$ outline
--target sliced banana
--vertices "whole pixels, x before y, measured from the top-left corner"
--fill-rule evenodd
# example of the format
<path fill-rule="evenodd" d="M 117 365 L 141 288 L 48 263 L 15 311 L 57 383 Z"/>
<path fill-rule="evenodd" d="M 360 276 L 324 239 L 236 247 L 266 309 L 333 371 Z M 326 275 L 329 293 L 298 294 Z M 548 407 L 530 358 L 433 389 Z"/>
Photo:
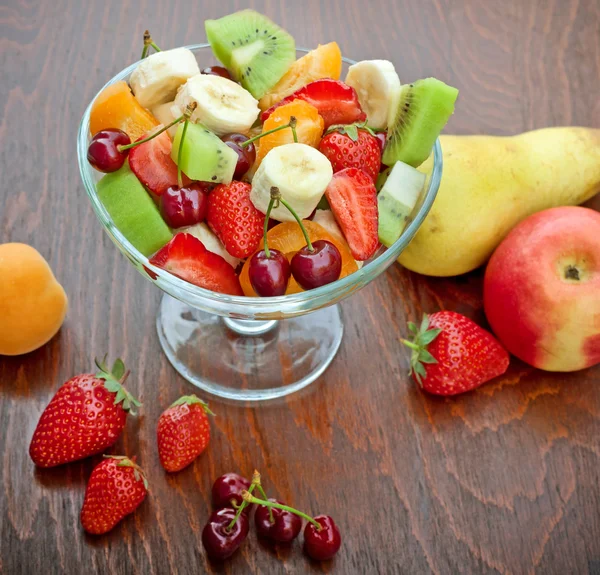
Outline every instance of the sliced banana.
<path fill-rule="evenodd" d="M 178 48 L 154 53 L 140 62 L 131 75 L 129 82 L 134 95 L 143 107 L 150 109 L 174 99 L 178 88 L 190 78 L 196 75 L 200 72 L 195 56 L 191 51 L 185 48 Z"/>
<path fill-rule="evenodd" d="M 175 116 L 172 109 L 174 102 L 168 102 L 159 105 L 151 109 L 151 113 L 161 124 L 165 126 L 169 124 L 179 116 Z M 168 129 L 167 132 L 172 139 L 173 139 L 177 130 L 178 124 Z"/>
<path fill-rule="evenodd" d="M 229 254 L 224 246 L 215 234 L 210 229 L 207 224 L 203 222 L 187 228 L 181 231 L 192 235 L 201 241 L 207 250 L 220 256 L 224 259 L 235 269 L 237 268 L 241 260 Z"/>
<path fill-rule="evenodd" d="M 389 123 L 393 122 L 394 116 L 399 102 L 401 90 L 401 84 L 393 64 L 386 60 L 365 60 L 350 66 L 344 82 L 356 90 L 360 104 L 367 116 L 369 126 L 374 129 L 386 129 Z"/>
<path fill-rule="evenodd" d="M 223 77 L 212 75 L 198 74 L 186 82 L 179 91 L 173 104 L 182 114 L 188 104 L 195 102 L 197 107 L 191 118 L 194 121 L 200 122 L 217 135 L 222 135 L 233 132 L 247 133 L 256 120 L 259 114 L 258 101 L 246 90 L 237 83 Z"/>
<path fill-rule="evenodd" d="M 321 152 L 305 144 L 293 143 L 279 146 L 270 150 L 264 158 L 253 178 L 250 199 L 259 211 L 266 213 L 270 199 L 271 187 L 277 187 L 284 198 L 302 219 L 307 218 L 317 206 L 333 176 L 333 170 L 330 162 Z M 291 213 L 282 204 L 271 211 L 271 218 L 280 221 L 296 221 Z"/>

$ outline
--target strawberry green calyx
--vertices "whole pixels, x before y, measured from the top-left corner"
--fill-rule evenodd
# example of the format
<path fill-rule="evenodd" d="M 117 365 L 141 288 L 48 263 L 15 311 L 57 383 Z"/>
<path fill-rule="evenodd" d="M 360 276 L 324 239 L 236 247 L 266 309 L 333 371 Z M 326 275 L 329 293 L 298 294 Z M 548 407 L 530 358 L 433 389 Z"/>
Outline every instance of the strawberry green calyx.
<path fill-rule="evenodd" d="M 185 404 L 190 405 L 197 404 L 201 405 L 204 411 L 208 414 L 214 416 L 216 415 L 209 407 L 207 403 L 197 397 L 197 396 L 193 394 L 191 395 L 185 395 L 181 397 L 171 404 L 169 407 L 170 408 Z"/>
<path fill-rule="evenodd" d="M 122 407 L 125 411 L 129 411 L 132 415 L 136 415 L 136 411 L 132 407 L 140 407 L 141 403 L 124 388 L 123 384 L 131 372 L 126 369 L 123 361 L 119 358 L 114 362 L 113 367 L 109 369 L 106 362 L 108 357 L 105 355 L 101 361 L 96 358 L 95 363 L 99 370 L 95 376 L 104 380 L 104 386 L 108 391 L 116 394 L 114 404 L 122 403 Z"/>
<path fill-rule="evenodd" d="M 341 134 L 346 135 L 354 142 L 358 141 L 358 130 L 361 129 L 366 131 L 370 134 L 374 136 L 375 134 L 373 130 L 367 125 L 367 121 L 364 122 L 344 125 L 339 124 L 330 126 L 325 133 L 325 135 L 329 134 L 333 132 L 337 132 Z"/>
<path fill-rule="evenodd" d="M 143 480 L 144 486 L 148 491 L 148 482 L 144 472 L 140 467 L 135 461 L 135 456 L 132 460 L 125 456 L 104 455 L 103 457 L 107 459 L 113 459 L 118 460 L 117 467 L 129 467 L 133 469 L 136 481 Z"/>
<path fill-rule="evenodd" d="M 438 328 L 429 328 L 429 316 L 425 313 L 419 328 L 412 322 L 408 322 L 408 329 L 413 334 L 413 338 L 409 341 L 402 338 L 401 342 L 412 350 L 410 364 L 409 376 L 413 372 L 419 384 L 422 388 L 422 378 L 426 376 L 426 371 L 423 364 L 433 364 L 438 363 L 434 356 L 427 350 L 428 345 L 440 334 L 442 330 Z"/>

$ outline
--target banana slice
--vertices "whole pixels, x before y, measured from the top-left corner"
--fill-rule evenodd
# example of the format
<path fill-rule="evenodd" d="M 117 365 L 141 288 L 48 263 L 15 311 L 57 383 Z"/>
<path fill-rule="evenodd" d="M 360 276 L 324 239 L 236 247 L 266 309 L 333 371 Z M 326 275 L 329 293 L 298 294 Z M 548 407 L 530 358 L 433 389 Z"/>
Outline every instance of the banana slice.
<path fill-rule="evenodd" d="M 276 186 L 284 198 L 302 219 L 307 218 L 317 206 L 333 176 L 333 170 L 330 162 L 321 152 L 305 144 L 293 143 L 276 147 L 269 151 L 260 165 L 253 178 L 250 199 L 259 211 L 266 213 L 270 199 L 271 187 Z M 281 205 L 272 210 L 270 217 L 279 221 L 295 221 L 294 217 L 285 206 Z"/>
<path fill-rule="evenodd" d="M 393 122 L 394 117 L 399 102 L 401 90 L 401 84 L 393 64 L 386 60 L 365 60 L 357 63 L 349 67 L 345 82 L 356 90 L 360 104 L 367 116 L 369 126 L 374 129 L 386 129 L 389 123 Z"/>
<path fill-rule="evenodd" d="M 247 133 L 259 115 L 258 101 L 246 90 L 234 81 L 219 76 L 199 74 L 188 80 L 184 86 L 180 89 L 175 99 L 174 104 L 182 114 L 189 103 L 196 102 L 197 108 L 191 117 L 192 121 L 200 122 L 217 135 L 222 135 L 233 132 Z"/>
<path fill-rule="evenodd" d="M 173 102 L 167 102 L 154 107 L 151 110 L 152 115 L 163 125 L 165 126 L 169 124 L 178 117 L 172 113 L 178 109 L 172 110 Z M 168 129 L 167 132 L 172 139 L 173 139 L 178 128 L 178 124 Z"/>
<path fill-rule="evenodd" d="M 170 50 L 154 53 L 142 61 L 132 73 L 129 82 L 134 95 L 142 106 L 149 109 L 174 99 L 178 88 L 189 79 L 200 72 L 195 56 L 191 51 L 185 48 L 177 48 Z"/>

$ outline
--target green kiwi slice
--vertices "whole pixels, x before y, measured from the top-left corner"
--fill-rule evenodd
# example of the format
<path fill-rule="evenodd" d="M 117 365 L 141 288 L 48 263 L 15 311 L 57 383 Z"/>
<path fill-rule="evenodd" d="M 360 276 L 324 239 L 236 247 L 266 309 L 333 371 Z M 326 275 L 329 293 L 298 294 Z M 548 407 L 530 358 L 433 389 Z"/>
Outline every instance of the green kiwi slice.
<path fill-rule="evenodd" d="M 191 179 L 207 182 L 229 184 L 232 180 L 238 158 L 237 153 L 201 123 L 196 124 L 189 122 L 182 148 L 180 169 Z M 177 165 L 179 158 L 179 150 L 184 124 L 180 123 L 174 138 L 171 153 L 171 157 Z"/>
<path fill-rule="evenodd" d="M 133 246 L 146 256 L 150 256 L 171 240 L 172 233 L 162 218 L 156 205 L 144 187 L 130 168 L 127 161 L 118 171 L 105 175 L 97 184 L 97 195 L 111 217 L 115 225 Z"/>
<path fill-rule="evenodd" d="M 402 86 L 399 104 L 393 121 L 389 123 L 386 147 L 383 152 L 382 161 L 385 165 L 393 166 L 398 160 L 416 168 L 425 161 L 430 154 L 436 139 L 454 111 L 454 105 L 458 95 L 458 90 L 434 78 L 428 78 Z"/>
<path fill-rule="evenodd" d="M 229 70 L 233 75 L 255 98 L 259 99 L 278 82 L 296 59 L 295 41 L 292 36 L 266 17 L 251 9 L 246 9 L 216 20 L 206 20 L 205 25 L 207 37 L 215 55 Z"/>

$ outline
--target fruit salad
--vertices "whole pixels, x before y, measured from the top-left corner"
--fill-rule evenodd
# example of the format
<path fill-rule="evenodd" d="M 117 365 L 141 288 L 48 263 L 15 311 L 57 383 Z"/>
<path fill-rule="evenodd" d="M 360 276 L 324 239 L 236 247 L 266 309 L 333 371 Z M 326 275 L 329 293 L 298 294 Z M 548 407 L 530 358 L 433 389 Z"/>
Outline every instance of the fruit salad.
<path fill-rule="evenodd" d="M 88 159 L 92 166 L 105 174 L 97 184 L 97 195 L 115 224 L 128 241 L 154 265 L 202 288 L 237 296 L 272 297 L 318 288 L 355 272 L 384 246 L 389 247 L 401 236 L 423 190 L 427 176 L 417 169 L 430 155 L 434 142 L 453 112 L 458 91 L 433 77 L 402 85 L 393 64 L 386 60 L 365 60 L 351 66 L 342 82 L 342 56 L 337 42 L 324 43 L 297 60 L 294 37 L 267 18 L 251 9 L 205 22 L 206 35 L 219 64 L 201 70 L 193 52 L 183 47 L 162 51 L 146 31 L 141 60 L 127 82 L 119 81 L 100 92 L 91 108 Z"/>

